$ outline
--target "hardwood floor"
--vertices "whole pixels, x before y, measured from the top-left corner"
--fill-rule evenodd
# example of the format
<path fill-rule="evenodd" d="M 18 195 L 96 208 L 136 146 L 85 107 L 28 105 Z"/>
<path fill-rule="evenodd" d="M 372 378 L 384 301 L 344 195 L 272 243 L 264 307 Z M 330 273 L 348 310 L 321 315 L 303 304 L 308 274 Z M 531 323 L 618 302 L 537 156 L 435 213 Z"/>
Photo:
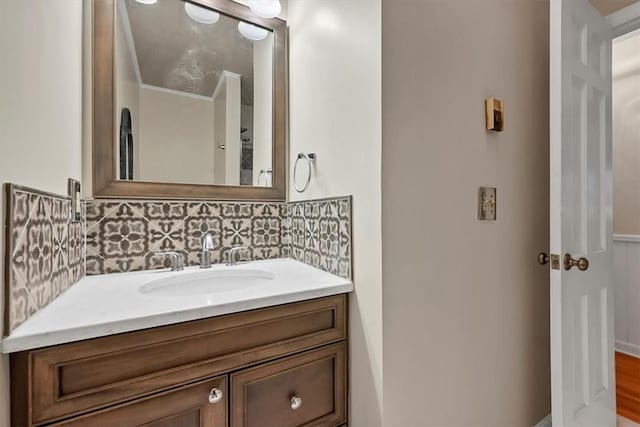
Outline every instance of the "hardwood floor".
<path fill-rule="evenodd" d="M 640 359 L 622 353 L 616 352 L 616 378 L 617 388 L 616 392 L 617 396 L 617 411 L 619 415 L 635 422 L 640 423 Z"/>

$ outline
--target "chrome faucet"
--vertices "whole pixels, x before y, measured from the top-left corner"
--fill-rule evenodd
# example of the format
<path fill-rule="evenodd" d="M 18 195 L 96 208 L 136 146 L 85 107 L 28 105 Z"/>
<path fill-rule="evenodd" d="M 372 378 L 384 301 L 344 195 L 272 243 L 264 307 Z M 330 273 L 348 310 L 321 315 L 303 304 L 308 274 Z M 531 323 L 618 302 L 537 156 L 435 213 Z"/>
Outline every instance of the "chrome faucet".
<path fill-rule="evenodd" d="M 243 250 L 249 249 L 246 247 L 241 246 L 237 246 L 232 248 L 231 248 L 228 253 L 228 261 L 226 265 L 228 266 L 232 266 L 237 265 L 238 261 L 236 255 L 240 253 Z"/>
<path fill-rule="evenodd" d="M 171 261 L 171 271 L 180 271 L 184 270 L 184 258 L 182 254 L 175 251 L 164 251 L 160 252 L 155 252 L 154 255 L 157 256 L 169 257 Z"/>
<path fill-rule="evenodd" d="M 214 250 L 214 243 L 212 233 L 208 232 L 202 237 L 202 247 L 200 261 L 200 268 L 204 269 L 207 268 L 211 268 L 212 264 L 211 259 L 211 255 L 210 251 Z"/>

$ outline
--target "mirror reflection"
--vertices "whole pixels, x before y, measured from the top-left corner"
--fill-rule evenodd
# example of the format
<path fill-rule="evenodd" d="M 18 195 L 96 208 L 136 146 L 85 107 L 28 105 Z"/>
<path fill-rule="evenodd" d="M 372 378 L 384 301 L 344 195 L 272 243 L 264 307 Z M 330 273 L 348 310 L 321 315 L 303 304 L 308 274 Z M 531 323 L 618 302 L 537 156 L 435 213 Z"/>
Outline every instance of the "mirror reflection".
<path fill-rule="evenodd" d="M 272 165 L 273 35 L 270 31 L 182 0 L 118 0 L 117 5 L 114 48 L 115 56 L 116 116 L 117 175 L 120 180 L 217 185 L 271 186 Z"/>

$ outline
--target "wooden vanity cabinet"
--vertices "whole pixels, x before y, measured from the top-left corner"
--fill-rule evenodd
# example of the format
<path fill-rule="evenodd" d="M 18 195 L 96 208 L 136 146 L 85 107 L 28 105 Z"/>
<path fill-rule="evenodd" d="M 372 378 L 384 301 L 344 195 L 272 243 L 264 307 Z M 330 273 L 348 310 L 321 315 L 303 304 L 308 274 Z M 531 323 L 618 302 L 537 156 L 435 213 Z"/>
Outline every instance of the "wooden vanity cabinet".
<path fill-rule="evenodd" d="M 245 312 L 11 354 L 11 381 L 12 425 L 18 427 L 46 426 L 249 427 L 342 426 L 347 420 L 346 294 Z"/>

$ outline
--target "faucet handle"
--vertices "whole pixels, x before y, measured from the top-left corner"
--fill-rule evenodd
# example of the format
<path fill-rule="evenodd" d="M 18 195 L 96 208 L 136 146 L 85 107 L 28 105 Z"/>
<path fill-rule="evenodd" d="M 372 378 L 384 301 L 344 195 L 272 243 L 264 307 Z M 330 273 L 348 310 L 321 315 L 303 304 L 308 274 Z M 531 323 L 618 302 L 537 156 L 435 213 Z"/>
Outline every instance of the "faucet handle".
<path fill-rule="evenodd" d="M 243 246 L 235 246 L 230 249 L 228 253 L 228 260 L 227 265 L 230 266 L 237 264 L 236 255 L 237 254 L 244 250 L 248 250 L 250 248 Z"/>
<path fill-rule="evenodd" d="M 177 264 L 176 271 L 180 271 L 184 270 L 185 260 L 183 254 L 176 252 L 177 258 L 176 257 Z"/>
<path fill-rule="evenodd" d="M 154 255 L 157 256 L 169 257 L 171 261 L 171 271 L 182 271 L 184 268 L 184 258 L 182 254 L 175 251 L 161 251 L 157 252 L 154 252 Z"/>
<path fill-rule="evenodd" d="M 213 237 L 211 233 L 207 232 L 203 235 L 202 240 L 202 250 L 211 250 L 215 249 L 215 246 Z"/>

